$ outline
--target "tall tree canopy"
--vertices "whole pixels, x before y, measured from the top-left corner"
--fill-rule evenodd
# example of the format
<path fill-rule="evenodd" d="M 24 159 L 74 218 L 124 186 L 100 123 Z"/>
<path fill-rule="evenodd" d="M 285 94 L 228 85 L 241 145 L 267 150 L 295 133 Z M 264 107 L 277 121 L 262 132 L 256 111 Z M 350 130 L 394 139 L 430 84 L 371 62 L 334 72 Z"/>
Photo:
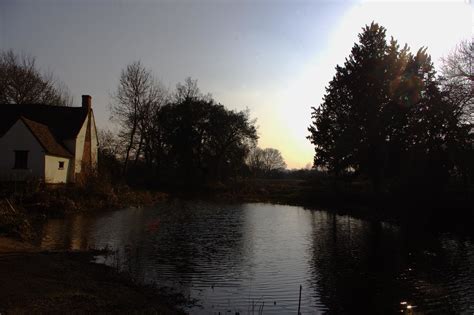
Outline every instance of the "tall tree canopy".
<path fill-rule="evenodd" d="M 16 54 L 11 50 L 0 52 L 0 103 L 9 104 L 42 104 L 66 106 L 71 106 L 73 101 L 67 88 L 64 84 L 55 79 L 51 73 L 47 74 L 42 72 L 37 68 L 35 58 L 30 56 Z"/>
<path fill-rule="evenodd" d="M 174 169 L 179 177 L 196 180 L 220 180 L 230 175 L 234 175 L 244 164 L 245 158 L 251 145 L 258 138 L 254 121 L 250 120 L 248 112 L 228 110 L 221 104 L 216 103 L 209 95 L 202 95 L 197 87 L 197 82 L 188 78 L 184 84 L 178 84 L 174 101 L 163 108 L 156 123 L 160 125 L 163 144 L 163 154 L 169 169 Z"/>
<path fill-rule="evenodd" d="M 352 171 L 370 178 L 376 190 L 380 189 L 383 180 L 396 177 L 405 173 L 414 176 L 427 177 L 431 176 L 439 181 L 445 179 L 449 172 L 456 169 L 455 160 L 451 157 L 457 146 L 468 146 L 468 131 L 460 122 L 456 105 L 449 101 L 442 92 L 429 56 L 424 48 L 419 49 L 416 54 L 411 54 L 406 44 L 402 49 L 393 38 L 387 43 L 385 28 L 373 23 L 364 28 L 343 66 L 337 66 L 335 75 L 328 87 L 321 106 L 313 109 L 309 140 L 315 145 L 314 166 L 324 167 L 337 174 Z"/>

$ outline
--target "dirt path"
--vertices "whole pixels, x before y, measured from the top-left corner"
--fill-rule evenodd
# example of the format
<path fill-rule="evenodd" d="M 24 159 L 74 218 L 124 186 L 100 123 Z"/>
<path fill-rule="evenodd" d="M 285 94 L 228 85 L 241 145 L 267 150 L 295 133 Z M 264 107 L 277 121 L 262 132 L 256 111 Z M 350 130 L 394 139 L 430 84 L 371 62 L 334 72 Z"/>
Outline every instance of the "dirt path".
<path fill-rule="evenodd" d="M 73 312 L 86 313 L 116 313 L 127 314 L 131 313 L 140 314 L 178 314 L 183 313 L 175 307 L 176 301 L 162 295 L 155 289 L 136 285 L 127 278 L 115 272 L 112 268 L 102 265 L 92 263 L 93 253 L 89 252 L 42 252 L 27 244 L 6 238 L 0 237 L 0 314 L 57 313 L 69 313 Z"/>

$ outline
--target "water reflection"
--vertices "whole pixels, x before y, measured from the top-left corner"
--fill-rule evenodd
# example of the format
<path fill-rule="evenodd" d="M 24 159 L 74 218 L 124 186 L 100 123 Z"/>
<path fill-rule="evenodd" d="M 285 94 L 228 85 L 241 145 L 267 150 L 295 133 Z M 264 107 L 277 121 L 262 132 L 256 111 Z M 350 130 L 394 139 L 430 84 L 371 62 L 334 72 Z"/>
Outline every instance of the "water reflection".
<path fill-rule="evenodd" d="M 49 220 L 43 227 L 43 231 L 39 246 L 46 249 L 63 248 L 68 248 L 74 250 L 84 249 L 89 247 L 89 240 L 87 230 L 89 222 L 88 218 L 82 215 L 79 215 L 72 217 L 68 220 Z"/>
<path fill-rule="evenodd" d="M 108 212 L 97 215 L 85 214 L 79 214 L 71 216 L 65 219 L 52 219 L 46 222 L 43 227 L 41 236 L 38 243 L 43 249 L 71 249 L 75 250 L 93 248 L 102 248 L 107 247 L 115 249 L 123 248 L 126 245 L 137 242 L 142 238 L 143 230 L 143 225 L 146 219 L 144 215 L 144 209 L 135 208 L 131 208 L 120 211 Z"/>
<path fill-rule="evenodd" d="M 103 261 L 108 264 L 117 264 L 142 282 L 155 282 L 172 287 L 192 298 L 198 298 L 204 308 L 195 308 L 190 311 L 197 314 L 232 312 L 247 313 L 262 307 L 267 314 L 293 313 L 297 311 L 299 286 L 303 284 L 302 303 L 302 314 L 312 314 L 320 312 L 339 313 L 357 312 L 382 313 L 406 312 L 409 305 L 417 312 L 456 313 L 474 311 L 474 246 L 472 240 L 459 238 L 449 235 L 432 235 L 422 231 L 404 230 L 392 225 L 295 207 L 264 204 L 221 205 L 203 203 L 173 202 L 151 209 L 128 209 L 95 215 L 76 215 L 63 220 L 51 220 L 46 223 L 38 242 L 44 249 L 64 249 L 109 248 L 118 252 Z"/>
<path fill-rule="evenodd" d="M 342 216 L 320 212 L 313 212 L 311 220 L 313 226 L 312 241 L 312 257 L 310 263 L 312 277 L 311 284 L 315 294 L 320 296 L 323 303 L 334 313 L 347 313 L 357 310 L 361 312 L 371 311 L 375 313 L 386 314 L 392 313 L 398 309 L 402 291 L 397 277 L 403 264 L 402 248 L 397 243 L 398 232 L 396 228 L 385 228 L 379 223 L 366 222 L 347 216 Z"/>
<path fill-rule="evenodd" d="M 355 219 L 349 216 L 342 216 L 320 212 L 312 212 L 313 233 L 312 258 L 311 262 L 312 284 L 315 293 L 333 313 L 348 313 L 354 310 L 367 311 L 383 314 L 399 312 L 434 312 L 444 314 L 474 311 L 474 247 L 471 240 L 461 240 L 449 235 L 434 235 L 416 231 L 404 230 L 378 222 L 368 222 Z"/>

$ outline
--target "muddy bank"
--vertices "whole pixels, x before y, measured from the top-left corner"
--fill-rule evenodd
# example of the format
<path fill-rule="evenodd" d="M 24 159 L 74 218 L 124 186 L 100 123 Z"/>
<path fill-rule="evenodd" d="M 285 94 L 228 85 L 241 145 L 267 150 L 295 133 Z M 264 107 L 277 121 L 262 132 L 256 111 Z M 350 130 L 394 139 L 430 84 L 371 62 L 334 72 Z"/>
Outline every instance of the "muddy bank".
<path fill-rule="evenodd" d="M 2 284 L 0 288 L 0 313 L 4 314 L 53 313 L 69 313 L 73 311 L 81 313 L 95 313 L 99 312 L 114 313 L 120 313 L 185 314 L 176 306 L 184 301 L 180 296 L 167 293 L 150 286 L 144 286 L 133 283 L 127 276 L 116 272 L 113 268 L 91 262 L 97 252 L 41 252 L 30 246 L 14 240 L 4 238 L 0 238 L 0 277 Z"/>
<path fill-rule="evenodd" d="M 99 182 L 84 186 L 33 187 L 27 184 L 20 186 L 2 186 L 0 192 L 0 314 L 61 313 L 77 312 L 82 313 L 121 313 L 182 314 L 178 306 L 186 301 L 179 295 L 174 295 L 156 287 L 134 283 L 131 278 L 110 267 L 91 262 L 98 253 L 93 251 L 81 252 L 45 252 L 29 244 L 28 240 L 34 239 L 37 232 L 36 223 L 51 217 L 60 217 L 68 213 L 106 210 L 130 206 L 147 206 L 166 199 L 166 195 L 159 192 L 139 191 L 123 186 L 99 185 Z"/>

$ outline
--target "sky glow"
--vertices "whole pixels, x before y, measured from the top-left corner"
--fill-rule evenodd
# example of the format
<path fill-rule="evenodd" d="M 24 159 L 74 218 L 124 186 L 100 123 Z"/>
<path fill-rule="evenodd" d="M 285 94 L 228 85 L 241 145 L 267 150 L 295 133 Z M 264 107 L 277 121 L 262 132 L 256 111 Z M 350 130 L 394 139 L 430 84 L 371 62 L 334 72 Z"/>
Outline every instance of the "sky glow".
<path fill-rule="evenodd" d="M 292 79 L 287 90 L 282 93 L 283 97 L 279 103 L 279 128 L 276 136 L 267 138 L 265 132 L 260 142 L 265 146 L 276 146 L 280 138 L 284 140 L 285 146 L 279 147 L 290 166 L 295 167 L 305 167 L 305 161 L 311 162 L 314 153 L 313 147 L 305 138 L 310 120 L 311 106 L 317 107 L 321 102 L 324 95 L 325 89 L 335 72 L 335 66 L 343 64 L 363 26 L 374 21 L 384 26 L 387 30 L 388 39 L 392 35 L 402 47 L 406 42 L 413 52 L 422 47 L 427 47 L 435 66 L 439 67 L 441 58 L 447 54 L 458 43 L 462 40 L 470 37 L 473 33 L 473 5 L 463 1 L 422 1 L 418 2 L 398 1 L 363 1 L 352 5 L 341 17 L 338 24 L 331 32 L 330 39 L 326 46 L 313 52 L 313 58 L 306 60 L 304 69 Z"/>
<path fill-rule="evenodd" d="M 257 118 L 261 147 L 273 147 L 280 150 L 290 168 L 301 168 L 312 162 L 314 149 L 306 138 L 311 120 L 311 106 L 318 106 L 321 102 L 325 88 L 334 74 L 335 65 L 343 63 L 363 26 L 374 21 L 386 27 L 388 31 L 402 45 L 406 42 L 413 51 L 426 45 L 435 65 L 439 66 L 441 57 L 449 52 L 457 43 L 473 35 L 473 5 L 465 1 L 365 1 L 361 2 L 327 1 L 300 2 L 296 1 L 71 1 L 7 1 L 0 2 L 0 49 L 11 49 L 36 56 L 38 64 L 44 69 L 50 70 L 69 87 L 78 106 L 82 94 L 92 94 L 98 128 L 114 128 L 109 121 L 108 105 L 111 101 L 110 95 L 116 88 L 120 71 L 126 64 L 139 59 L 170 89 L 187 76 L 196 78 L 202 91 L 211 93 L 218 102 L 237 110 L 249 109 L 253 118 Z"/>

